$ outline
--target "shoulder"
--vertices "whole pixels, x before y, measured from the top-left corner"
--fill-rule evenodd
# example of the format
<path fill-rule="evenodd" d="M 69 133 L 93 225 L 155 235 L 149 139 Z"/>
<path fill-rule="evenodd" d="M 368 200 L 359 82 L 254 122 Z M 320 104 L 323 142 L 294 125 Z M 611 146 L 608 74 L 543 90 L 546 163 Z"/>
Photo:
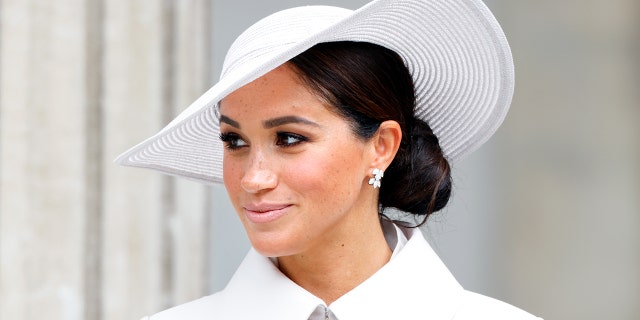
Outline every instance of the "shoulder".
<path fill-rule="evenodd" d="M 211 319 L 213 310 L 216 310 L 216 318 L 219 318 L 219 312 L 223 312 L 226 308 L 219 308 L 223 303 L 224 298 L 220 292 L 212 295 L 203 297 L 171 308 L 148 317 L 143 318 L 142 320 L 177 320 L 181 319 L 200 320 Z"/>
<path fill-rule="evenodd" d="M 516 307 L 502 301 L 479 294 L 465 290 L 462 299 L 462 304 L 454 319 L 457 320 L 482 320 L 486 319 L 497 320 L 531 320 L 540 319 Z"/>

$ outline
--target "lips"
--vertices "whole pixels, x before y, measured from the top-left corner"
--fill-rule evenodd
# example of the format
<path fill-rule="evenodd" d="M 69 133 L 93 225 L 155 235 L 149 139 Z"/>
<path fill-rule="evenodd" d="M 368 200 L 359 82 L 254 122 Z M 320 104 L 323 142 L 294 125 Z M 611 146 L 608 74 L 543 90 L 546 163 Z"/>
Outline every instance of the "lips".
<path fill-rule="evenodd" d="M 271 222 L 276 220 L 288 212 L 291 205 L 287 204 L 250 204 L 243 207 L 247 219 L 253 223 L 259 224 Z"/>

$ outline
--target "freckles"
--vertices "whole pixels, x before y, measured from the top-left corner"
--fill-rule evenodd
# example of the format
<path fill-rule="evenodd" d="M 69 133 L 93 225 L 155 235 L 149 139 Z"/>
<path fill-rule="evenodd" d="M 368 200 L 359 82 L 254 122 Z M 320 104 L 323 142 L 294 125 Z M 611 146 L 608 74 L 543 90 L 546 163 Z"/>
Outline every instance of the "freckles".
<path fill-rule="evenodd" d="M 238 165 L 233 165 L 225 164 L 227 165 L 223 165 L 223 174 L 224 184 L 228 187 L 233 186 L 237 186 L 239 183 L 241 174 L 241 170 L 236 166 Z"/>

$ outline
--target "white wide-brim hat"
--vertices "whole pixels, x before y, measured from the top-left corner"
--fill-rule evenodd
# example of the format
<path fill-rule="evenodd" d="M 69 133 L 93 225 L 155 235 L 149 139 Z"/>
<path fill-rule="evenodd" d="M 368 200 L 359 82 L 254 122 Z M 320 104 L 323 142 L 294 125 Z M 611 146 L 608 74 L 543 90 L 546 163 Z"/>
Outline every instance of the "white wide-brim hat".
<path fill-rule="evenodd" d="M 357 41 L 374 43 L 392 49 L 402 57 L 413 77 L 417 99 L 416 116 L 426 121 L 431 127 L 438 138 L 442 149 L 449 161 L 455 161 L 478 148 L 495 132 L 505 117 L 512 98 L 514 83 L 513 61 L 507 41 L 497 21 L 481 0 L 375 0 L 355 11 L 327 6 L 308 6 L 289 9 L 275 13 L 259 21 L 240 35 L 228 51 L 220 80 L 158 133 L 125 152 L 116 159 L 117 164 L 147 168 L 208 183 L 222 183 L 223 145 L 219 138 L 219 123 L 216 110 L 219 101 L 232 92 L 267 73 L 318 43 L 341 41 Z"/>

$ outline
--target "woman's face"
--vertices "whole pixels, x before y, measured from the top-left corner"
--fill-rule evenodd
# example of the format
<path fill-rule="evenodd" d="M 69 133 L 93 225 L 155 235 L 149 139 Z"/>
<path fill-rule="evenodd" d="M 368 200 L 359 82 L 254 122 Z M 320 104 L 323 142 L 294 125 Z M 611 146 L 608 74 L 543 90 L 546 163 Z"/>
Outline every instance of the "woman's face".
<path fill-rule="evenodd" d="M 301 254 L 326 245 L 336 244 L 358 230 L 357 224 L 366 210 L 376 210 L 374 190 L 367 183 L 370 174 L 371 152 L 370 143 L 357 138 L 351 130 L 349 123 L 332 111 L 302 83 L 289 65 L 285 64 L 230 94 L 220 103 L 221 138 L 225 144 L 224 159 L 224 182 L 232 203 L 240 218 L 255 249 L 263 255 L 276 257 Z"/>

